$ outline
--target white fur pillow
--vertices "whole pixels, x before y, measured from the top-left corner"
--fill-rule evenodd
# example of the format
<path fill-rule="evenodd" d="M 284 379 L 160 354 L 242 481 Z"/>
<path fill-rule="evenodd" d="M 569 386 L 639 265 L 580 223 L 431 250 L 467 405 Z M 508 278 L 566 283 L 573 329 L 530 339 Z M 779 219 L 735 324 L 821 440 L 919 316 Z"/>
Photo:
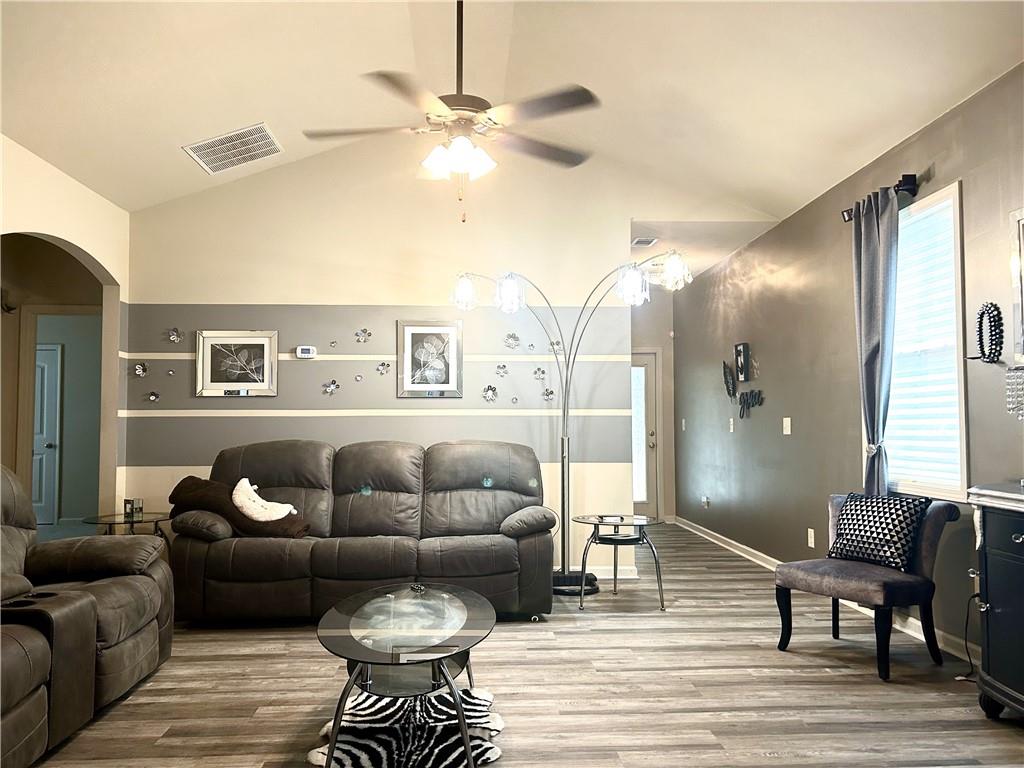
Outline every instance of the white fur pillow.
<path fill-rule="evenodd" d="M 257 486 L 251 484 L 248 478 L 241 478 L 232 492 L 232 501 L 242 514 L 256 521 L 267 522 L 281 519 L 290 514 L 297 514 L 297 510 L 290 504 L 278 503 L 265 500 L 257 494 Z"/>

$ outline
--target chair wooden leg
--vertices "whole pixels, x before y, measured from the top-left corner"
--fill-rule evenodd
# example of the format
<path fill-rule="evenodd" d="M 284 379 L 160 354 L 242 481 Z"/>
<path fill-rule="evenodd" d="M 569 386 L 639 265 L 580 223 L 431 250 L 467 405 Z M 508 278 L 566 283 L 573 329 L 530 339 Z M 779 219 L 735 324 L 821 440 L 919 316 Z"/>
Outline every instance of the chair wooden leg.
<path fill-rule="evenodd" d="M 874 607 L 874 624 L 876 641 L 877 668 L 880 679 L 886 681 L 890 678 L 889 661 L 889 649 L 892 625 L 892 607 Z"/>
<path fill-rule="evenodd" d="M 781 651 L 785 651 L 788 646 L 791 637 L 792 627 L 791 590 L 788 588 L 776 586 L 776 602 L 779 610 L 781 622 L 781 633 L 777 648 Z"/>
<path fill-rule="evenodd" d="M 836 598 L 832 598 L 831 602 L 832 618 L 832 637 L 835 639 L 839 639 L 840 635 L 839 630 L 839 600 Z"/>
<path fill-rule="evenodd" d="M 924 636 L 928 650 L 935 664 L 938 665 L 943 665 L 943 657 L 937 641 L 935 630 L 931 601 L 920 605 L 920 617 Z"/>

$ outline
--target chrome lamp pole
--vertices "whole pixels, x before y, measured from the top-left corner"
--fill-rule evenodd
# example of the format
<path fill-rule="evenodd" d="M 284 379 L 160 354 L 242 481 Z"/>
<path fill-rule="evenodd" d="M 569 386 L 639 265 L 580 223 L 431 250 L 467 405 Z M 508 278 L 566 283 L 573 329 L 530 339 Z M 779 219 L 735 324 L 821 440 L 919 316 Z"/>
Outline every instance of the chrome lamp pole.
<path fill-rule="evenodd" d="M 605 274 L 592 288 L 580 309 L 567 342 L 556 311 L 543 290 L 527 276 L 518 272 L 508 272 L 496 278 L 472 272 L 458 274 L 451 301 L 461 310 L 471 310 L 477 306 L 475 280 L 485 280 L 495 285 L 495 306 L 507 313 L 514 313 L 525 307 L 534 316 L 548 340 L 550 350 L 555 358 L 559 381 L 560 408 L 561 530 L 561 553 L 559 573 L 569 577 L 571 552 L 569 532 L 571 492 L 570 404 L 573 376 L 583 337 L 596 311 L 613 289 L 626 304 L 638 307 L 649 300 L 650 283 L 658 284 L 674 292 L 693 281 L 692 274 L 680 255 L 673 250 L 638 261 L 622 264 Z M 551 322 L 546 323 L 535 307 L 526 301 L 526 286 L 539 294 Z M 578 592 L 579 575 L 572 575 L 572 589 Z"/>

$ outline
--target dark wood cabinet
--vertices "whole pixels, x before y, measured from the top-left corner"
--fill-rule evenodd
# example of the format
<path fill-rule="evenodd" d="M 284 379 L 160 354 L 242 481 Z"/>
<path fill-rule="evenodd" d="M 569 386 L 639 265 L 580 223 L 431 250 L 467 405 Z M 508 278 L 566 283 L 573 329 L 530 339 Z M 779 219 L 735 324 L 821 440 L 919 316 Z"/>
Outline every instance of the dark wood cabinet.
<path fill-rule="evenodd" d="M 1018 483 L 973 487 L 969 493 L 969 501 L 981 515 L 982 544 L 979 553 L 980 608 L 982 617 L 982 666 L 978 676 L 979 704 L 988 717 L 997 718 L 1007 706 L 1024 714 L 1024 493 Z"/>

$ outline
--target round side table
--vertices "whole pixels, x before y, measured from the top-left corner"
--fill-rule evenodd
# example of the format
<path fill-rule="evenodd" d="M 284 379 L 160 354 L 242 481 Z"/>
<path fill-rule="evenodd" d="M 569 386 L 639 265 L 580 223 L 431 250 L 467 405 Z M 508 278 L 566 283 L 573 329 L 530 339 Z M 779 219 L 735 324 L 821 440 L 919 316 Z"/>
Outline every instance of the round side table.
<path fill-rule="evenodd" d="M 649 525 L 661 524 L 659 520 L 645 516 L 627 515 L 620 516 L 602 515 L 573 516 L 573 522 L 592 525 L 593 530 L 585 545 L 582 560 L 582 573 L 586 573 L 587 556 L 591 547 L 594 543 L 613 546 L 613 594 L 617 594 L 618 546 L 649 546 L 655 562 L 661 612 L 665 610 L 663 588 L 659 557 L 656 548 L 649 538 L 646 530 Z M 581 584 L 579 609 L 584 611 L 584 591 Z M 602 527 L 612 527 L 612 532 L 602 533 Z M 628 532 L 620 532 L 621 527 L 633 528 Z"/>

